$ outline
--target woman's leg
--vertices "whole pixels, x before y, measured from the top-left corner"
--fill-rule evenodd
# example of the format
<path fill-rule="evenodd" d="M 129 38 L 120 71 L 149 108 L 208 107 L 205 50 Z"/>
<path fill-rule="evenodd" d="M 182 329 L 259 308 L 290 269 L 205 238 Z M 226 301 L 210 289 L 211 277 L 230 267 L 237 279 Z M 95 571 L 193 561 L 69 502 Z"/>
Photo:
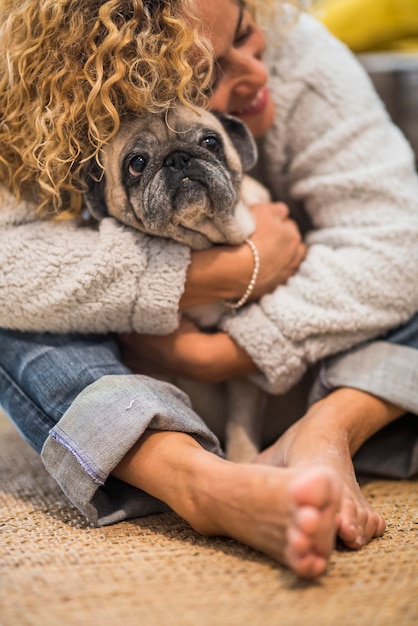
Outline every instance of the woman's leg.
<path fill-rule="evenodd" d="M 418 468 L 406 469 L 411 458 L 416 458 L 418 454 L 411 454 L 410 447 L 417 451 L 418 433 L 418 421 L 414 424 L 415 436 L 408 431 L 407 439 L 397 437 L 405 450 L 394 450 L 396 438 L 390 432 L 391 439 L 383 442 L 382 437 L 387 429 L 395 427 L 404 428 L 404 417 L 398 420 L 407 410 L 418 414 L 418 400 L 416 392 L 418 384 L 418 315 L 408 323 L 387 335 L 384 341 L 371 342 L 327 361 L 322 369 L 316 391 L 316 400 L 305 416 L 290 428 L 277 442 L 258 457 L 257 462 L 289 467 L 317 463 L 331 465 L 343 481 L 344 487 L 343 499 L 339 521 L 339 536 L 349 547 L 356 548 L 361 547 L 373 537 L 382 533 L 385 525 L 383 519 L 364 498 L 357 483 L 352 462 L 352 455 L 360 456 L 369 472 L 384 473 L 383 469 L 392 476 L 400 475 L 400 469 L 405 465 L 405 472 L 413 473 Z M 369 444 L 374 444 L 374 450 L 370 449 Z"/>
<path fill-rule="evenodd" d="M 116 345 L 111 338 L 38 335 L 0 331 L 0 387 L 2 404 L 25 436 L 37 450 L 42 450 L 43 462 L 72 501 L 95 523 L 106 524 L 130 517 L 174 509 L 200 532 L 209 535 L 218 534 L 233 537 L 272 556 L 303 576 L 316 576 L 325 569 L 334 544 L 340 496 L 340 482 L 328 468 L 284 470 L 270 467 L 233 465 L 223 459 L 216 439 L 189 406 L 187 397 L 171 385 L 142 376 L 131 375 L 120 363 Z"/>
<path fill-rule="evenodd" d="M 154 498 L 112 477 L 111 471 L 151 425 L 156 429 L 175 429 L 188 432 L 203 446 L 218 454 L 222 454 L 217 439 L 190 408 L 188 398 L 173 386 L 147 377 L 133 375 L 120 361 L 117 343 L 112 336 L 85 336 L 24 333 L 0 330 L 0 402 L 23 435 L 41 456 L 45 466 L 72 502 L 93 522 L 100 525 L 131 517 L 166 511 L 169 507 Z"/>
<path fill-rule="evenodd" d="M 110 336 L 95 336 L 61 335 L 38 333 L 25 333 L 0 329 L 0 403 L 13 421 L 24 437 L 36 451 L 40 453 L 51 428 L 58 422 L 80 393 L 88 386 L 106 374 L 130 374 L 129 370 L 120 362 L 117 342 Z"/>

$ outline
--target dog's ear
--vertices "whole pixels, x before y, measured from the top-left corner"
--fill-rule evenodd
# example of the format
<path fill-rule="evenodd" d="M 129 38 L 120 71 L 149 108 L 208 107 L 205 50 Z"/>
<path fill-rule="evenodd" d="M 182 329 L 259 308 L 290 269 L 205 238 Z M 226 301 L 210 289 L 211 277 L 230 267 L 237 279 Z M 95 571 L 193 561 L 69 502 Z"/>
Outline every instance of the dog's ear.
<path fill-rule="evenodd" d="M 105 197 L 105 175 L 103 171 L 99 166 L 95 160 L 93 160 L 86 170 L 85 180 L 86 178 L 87 189 L 84 195 L 84 201 L 87 209 L 91 216 L 99 221 L 108 215 Z"/>
<path fill-rule="evenodd" d="M 239 119 L 233 116 L 215 111 L 213 113 L 217 119 L 221 122 L 224 128 L 231 140 L 241 159 L 243 170 L 246 171 L 250 170 L 256 163 L 257 159 L 257 148 L 254 140 L 247 126 Z"/>

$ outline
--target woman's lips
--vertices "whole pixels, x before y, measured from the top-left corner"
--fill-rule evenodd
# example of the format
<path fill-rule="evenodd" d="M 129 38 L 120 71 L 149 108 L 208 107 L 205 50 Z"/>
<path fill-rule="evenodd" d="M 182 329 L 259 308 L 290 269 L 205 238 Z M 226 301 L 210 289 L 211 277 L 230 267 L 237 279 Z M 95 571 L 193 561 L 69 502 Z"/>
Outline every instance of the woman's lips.
<path fill-rule="evenodd" d="M 268 88 L 265 86 L 259 90 L 254 98 L 247 106 L 242 109 L 234 111 L 233 114 L 239 117 L 252 116 L 260 114 L 266 106 L 268 99 Z"/>

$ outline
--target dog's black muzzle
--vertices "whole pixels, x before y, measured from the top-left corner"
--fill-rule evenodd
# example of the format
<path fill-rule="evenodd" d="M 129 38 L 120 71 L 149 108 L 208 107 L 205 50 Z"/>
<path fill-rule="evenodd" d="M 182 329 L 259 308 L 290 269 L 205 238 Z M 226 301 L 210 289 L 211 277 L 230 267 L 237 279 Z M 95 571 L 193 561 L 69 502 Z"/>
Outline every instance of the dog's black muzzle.
<path fill-rule="evenodd" d="M 192 158 L 191 154 L 184 151 L 175 151 L 166 157 L 164 161 L 164 167 L 169 168 L 175 171 L 184 171 L 188 166 L 189 162 Z"/>

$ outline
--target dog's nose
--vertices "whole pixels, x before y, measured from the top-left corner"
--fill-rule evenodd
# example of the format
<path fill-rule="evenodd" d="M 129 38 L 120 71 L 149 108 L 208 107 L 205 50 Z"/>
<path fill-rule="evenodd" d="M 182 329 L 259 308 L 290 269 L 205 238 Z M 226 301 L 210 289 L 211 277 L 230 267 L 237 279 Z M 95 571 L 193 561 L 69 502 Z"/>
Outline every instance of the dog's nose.
<path fill-rule="evenodd" d="M 164 166 L 172 168 L 175 170 L 182 171 L 185 167 L 188 162 L 191 158 L 191 156 L 189 153 L 182 151 L 176 151 L 169 154 L 166 158 L 164 162 Z"/>

